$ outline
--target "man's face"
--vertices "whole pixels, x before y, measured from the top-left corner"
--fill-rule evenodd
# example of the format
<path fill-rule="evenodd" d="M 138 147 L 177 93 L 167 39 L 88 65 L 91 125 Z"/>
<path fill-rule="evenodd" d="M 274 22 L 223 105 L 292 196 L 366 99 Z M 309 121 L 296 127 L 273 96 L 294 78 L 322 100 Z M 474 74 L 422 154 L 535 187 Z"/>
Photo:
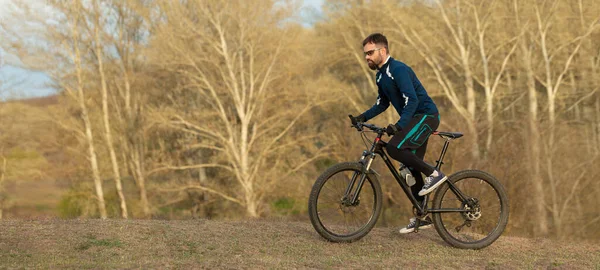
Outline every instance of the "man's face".
<path fill-rule="evenodd" d="M 381 63 L 385 60 L 384 58 L 384 48 L 376 45 L 377 44 L 371 43 L 367 43 L 363 48 L 363 53 L 364 51 L 365 58 L 370 69 L 375 70 L 376 70 Z"/>

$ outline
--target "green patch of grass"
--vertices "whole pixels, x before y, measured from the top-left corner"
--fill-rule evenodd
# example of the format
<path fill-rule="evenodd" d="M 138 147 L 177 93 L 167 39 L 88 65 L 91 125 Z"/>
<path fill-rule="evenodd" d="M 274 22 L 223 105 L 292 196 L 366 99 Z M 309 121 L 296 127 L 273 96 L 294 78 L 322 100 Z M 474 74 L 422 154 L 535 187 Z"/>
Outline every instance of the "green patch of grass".
<path fill-rule="evenodd" d="M 488 263 L 487 267 L 490 268 L 495 268 L 499 266 L 500 264 L 497 262 L 493 260 L 492 261 L 488 261 Z"/>
<path fill-rule="evenodd" d="M 31 258 L 32 256 L 32 254 L 28 253 L 14 252 L 12 252 L 8 254 L 11 258 L 17 259 L 21 259 L 25 257 L 26 258 Z"/>
<path fill-rule="evenodd" d="M 84 251 L 94 246 L 111 248 L 118 247 L 122 247 L 123 245 L 121 241 L 117 239 L 97 239 L 96 236 L 92 235 L 93 234 L 89 234 L 85 236 L 86 240 L 77 246 L 76 245 L 76 250 L 83 251 Z"/>
<path fill-rule="evenodd" d="M 80 216 L 83 212 L 83 208 L 87 200 L 84 194 L 77 193 L 75 190 L 70 190 L 67 194 L 63 195 L 57 207 L 60 217 L 65 218 L 72 218 Z"/>
<path fill-rule="evenodd" d="M 289 210 L 293 208 L 295 203 L 295 202 L 293 199 L 284 197 L 285 198 L 281 198 L 275 201 L 273 205 L 275 209 L 280 210 Z"/>
<path fill-rule="evenodd" d="M 186 259 L 192 257 L 193 257 L 198 254 L 198 245 L 196 242 L 183 240 L 182 242 L 178 241 L 172 243 L 175 249 L 177 257 Z M 202 253 L 201 251 L 200 254 Z"/>
<path fill-rule="evenodd" d="M 276 200 L 276 201 L 272 203 L 272 207 L 278 215 L 283 216 L 294 215 L 298 215 L 301 211 L 297 208 L 299 208 L 298 202 L 295 199 L 286 197 L 283 197 Z"/>

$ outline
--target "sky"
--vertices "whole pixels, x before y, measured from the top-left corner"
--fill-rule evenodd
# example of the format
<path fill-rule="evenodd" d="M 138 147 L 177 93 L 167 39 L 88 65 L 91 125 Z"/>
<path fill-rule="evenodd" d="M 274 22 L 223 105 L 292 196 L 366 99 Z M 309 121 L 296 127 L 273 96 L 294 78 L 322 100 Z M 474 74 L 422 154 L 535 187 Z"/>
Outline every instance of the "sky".
<path fill-rule="evenodd" d="M 19 67 L 13 63 L 14 57 L 7 54 L 2 47 L 2 33 L 0 30 L 0 101 L 8 99 L 34 97 L 46 96 L 56 93 L 55 89 L 51 87 L 52 80 L 43 72 L 32 71 Z M 323 4 L 324 0 L 304 0 L 301 14 L 305 19 L 304 25 L 310 28 L 311 12 L 306 10 L 313 10 L 320 11 Z M 0 21 L 5 18 L 9 9 L 9 5 L 14 1 L 25 1 L 29 3 L 43 5 L 44 0 L 0 0 Z"/>
<path fill-rule="evenodd" d="M 49 95 L 55 93 L 54 89 L 48 86 L 51 82 L 49 78 L 45 73 L 27 70 L 11 63 L 15 61 L 15 57 L 8 55 L 2 47 L 2 42 L 5 37 L 1 36 L 3 34 L 0 30 L 0 100 L 4 100 L 8 98 L 18 98 Z M 19 1 L 17 0 L 0 0 L 0 21 L 5 19 L 12 1 Z M 38 2 L 43 3 L 43 0 L 20 0 L 23 1 Z"/>

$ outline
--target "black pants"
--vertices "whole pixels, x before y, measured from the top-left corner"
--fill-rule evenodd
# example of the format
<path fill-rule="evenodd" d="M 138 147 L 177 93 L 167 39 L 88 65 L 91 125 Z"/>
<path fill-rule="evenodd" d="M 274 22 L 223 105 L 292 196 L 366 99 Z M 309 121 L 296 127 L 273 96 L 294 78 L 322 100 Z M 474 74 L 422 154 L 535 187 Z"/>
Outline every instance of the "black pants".
<path fill-rule="evenodd" d="M 430 115 L 416 114 L 406 127 L 392 137 L 388 143 L 386 149 L 390 157 L 400 162 L 409 167 L 411 173 L 415 178 L 416 183 L 411 188 L 413 196 L 420 202 L 424 199 L 423 196 L 419 196 L 418 193 L 422 188 L 424 184 L 422 173 L 428 176 L 433 173 L 434 168 L 423 161 L 426 151 L 428 139 L 432 132 L 438 128 L 440 122 L 439 115 Z"/>

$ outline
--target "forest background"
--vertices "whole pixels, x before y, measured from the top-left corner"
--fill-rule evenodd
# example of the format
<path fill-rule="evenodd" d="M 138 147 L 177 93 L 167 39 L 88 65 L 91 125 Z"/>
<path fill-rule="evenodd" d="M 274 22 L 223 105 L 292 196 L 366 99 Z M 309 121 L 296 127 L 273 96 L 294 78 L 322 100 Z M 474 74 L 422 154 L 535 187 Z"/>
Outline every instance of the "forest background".
<path fill-rule="evenodd" d="M 296 21 L 298 2 L 261 0 L 215 0 L 57 1 L 47 1 L 55 17 L 42 17 L 23 3 L 12 11 L 12 17 L 0 22 L 0 44 L 9 54 L 18 56 L 25 67 L 50 74 L 58 95 L 28 100 L 11 99 L 0 103 L 0 218 L 54 217 L 184 219 L 197 216 L 224 219 L 275 217 L 306 220 L 307 199 L 312 183 L 323 170 L 338 162 L 356 160 L 365 147 L 358 133 L 350 128 L 347 115 L 361 113 L 373 104 L 377 95 L 374 74 L 365 63 L 361 41 L 369 34 L 379 31 L 389 38 L 391 56 L 411 66 L 441 110 L 440 130 L 462 132 L 466 136 L 452 143 L 443 170 L 448 174 L 471 167 L 493 173 L 507 189 L 511 204 L 511 218 L 505 234 L 536 237 L 600 239 L 600 169 L 597 165 L 600 153 L 600 0 L 574 0 L 324 1 L 323 18 L 307 29 Z M 379 226 L 402 226 L 411 215 L 411 206 L 380 161 L 374 168 L 382 173 L 386 205 Z M 444 141 L 432 136 L 425 160 L 434 164 Z M 398 113 L 391 109 L 372 121 L 380 126 L 398 121 Z M 7 90 L 15 83 L 4 77 L 0 89 Z"/>

